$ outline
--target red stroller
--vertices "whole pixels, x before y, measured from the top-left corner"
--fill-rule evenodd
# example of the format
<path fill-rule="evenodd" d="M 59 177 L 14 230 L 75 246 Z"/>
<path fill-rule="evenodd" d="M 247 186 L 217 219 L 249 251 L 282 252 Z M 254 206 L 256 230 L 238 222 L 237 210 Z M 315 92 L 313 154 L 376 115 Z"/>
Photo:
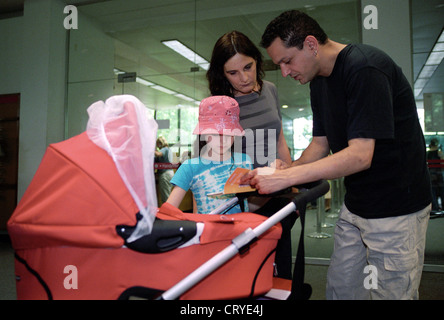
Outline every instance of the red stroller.
<path fill-rule="evenodd" d="M 140 201 L 145 207 L 150 195 L 136 200 L 125 182 L 132 179 L 122 176 L 113 156 L 93 142 L 85 132 L 68 140 L 49 146 L 35 176 L 8 223 L 8 229 L 16 256 L 17 299 L 116 299 L 145 294 L 151 287 L 162 293 L 161 299 L 233 299 L 258 296 L 268 292 L 272 286 L 274 251 L 281 232 L 279 221 L 297 208 L 301 212 L 305 211 L 305 204 L 328 191 L 328 183 L 321 183 L 296 196 L 295 200 L 270 218 L 250 213 L 243 213 L 232 215 L 205 215 L 184 213 L 166 203 L 157 211 L 149 233 L 130 241 L 144 217 L 139 207 Z M 143 182 L 136 180 L 132 183 L 142 188 Z M 137 161 L 129 159 L 137 170 Z M 118 121 L 128 121 L 129 116 Z M 236 255 L 248 247 L 242 255 Z"/>

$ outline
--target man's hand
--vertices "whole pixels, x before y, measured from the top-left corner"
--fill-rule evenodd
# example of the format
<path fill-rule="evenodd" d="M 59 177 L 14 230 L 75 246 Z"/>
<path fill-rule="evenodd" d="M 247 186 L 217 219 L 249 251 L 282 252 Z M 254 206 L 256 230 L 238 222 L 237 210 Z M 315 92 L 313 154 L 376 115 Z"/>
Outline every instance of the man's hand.
<path fill-rule="evenodd" d="M 241 184 L 249 184 L 257 190 L 259 194 L 267 194 L 279 191 L 291 185 L 289 182 L 288 175 L 284 172 L 287 170 L 282 170 L 276 169 L 269 167 L 264 167 L 262 168 L 258 168 L 251 171 L 244 175 L 241 179 Z"/>
<path fill-rule="evenodd" d="M 277 159 L 271 163 L 270 166 L 271 168 L 280 169 L 285 169 L 290 167 L 290 165 L 283 161 L 279 159 Z"/>

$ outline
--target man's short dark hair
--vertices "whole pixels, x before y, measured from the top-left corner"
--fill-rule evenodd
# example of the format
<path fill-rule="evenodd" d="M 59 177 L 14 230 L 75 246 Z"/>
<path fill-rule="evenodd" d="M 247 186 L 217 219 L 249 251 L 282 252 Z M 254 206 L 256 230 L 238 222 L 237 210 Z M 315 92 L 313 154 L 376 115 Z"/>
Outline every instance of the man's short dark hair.
<path fill-rule="evenodd" d="M 292 47 L 296 47 L 299 49 L 303 49 L 303 43 L 308 35 L 314 36 L 320 44 L 325 44 L 328 39 L 327 35 L 315 20 L 303 12 L 297 10 L 285 11 L 269 23 L 264 32 L 260 45 L 264 48 L 268 48 L 274 40 L 278 37 L 283 40 L 284 44 L 287 48 Z"/>

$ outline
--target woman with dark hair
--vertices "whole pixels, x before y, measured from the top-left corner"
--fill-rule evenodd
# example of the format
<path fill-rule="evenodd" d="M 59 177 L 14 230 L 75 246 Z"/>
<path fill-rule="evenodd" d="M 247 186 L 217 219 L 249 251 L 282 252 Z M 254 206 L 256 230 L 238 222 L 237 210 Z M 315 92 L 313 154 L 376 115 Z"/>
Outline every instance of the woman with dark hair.
<path fill-rule="evenodd" d="M 282 119 L 279 107 L 280 106 L 276 87 L 273 83 L 263 80 L 262 55 L 258 49 L 248 37 L 239 31 L 231 31 L 219 38 L 214 47 L 207 76 L 210 91 L 212 95 L 226 95 L 232 97 L 238 102 L 240 110 L 239 121 L 245 132 L 240 145 L 238 140 L 235 144 L 235 149 L 241 147 L 237 152 L 245 153 L 252 159 L 254 168 L 271 165 L 278 158 L 286 163 L 291 164 L 291 156 L 283 132 Z M 283 231 L 281 238 L 277 246 L 276 259 L 278 277 L 291 279 L 291 229 L 295 221 L 294 217 L 289 216 L 282 221 Z M 276 212 L 288 203 L 288 199 L 280 198 L 267 198 L 249 197 L 248 202 L 250 211 L 263 215 L 268 216 Z"/>
<path fill-rule="evenodd" d="M 262 67 L 262 54 L 249 38 L 239 31 L 231 31 L 218 39 L 214 47 L 209 69 L 206 74 L 209 82 L 209 88 L 212 95 L 227 95 L 236 99 L 240 108 L 240 122 L 246 133 L 242 140 L 242 150 L 238 151 L 248 154 L 254 162 L 254 167 L 259 167 L 269 165 L 278 158 L 287 163 L 291 163 L 291 159 L 287 144 L 283 134 L 281 115 L 279 107 L 279 101 L 275 85 L 262 79 L 264 75 Z"/>

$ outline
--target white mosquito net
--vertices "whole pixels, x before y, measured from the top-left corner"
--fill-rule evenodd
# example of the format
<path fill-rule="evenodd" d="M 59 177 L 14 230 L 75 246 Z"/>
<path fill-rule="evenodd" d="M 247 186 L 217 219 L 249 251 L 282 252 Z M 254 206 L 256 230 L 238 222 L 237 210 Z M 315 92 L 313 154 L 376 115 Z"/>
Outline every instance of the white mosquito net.
<path fill-rule="evenodd" d="M 154 168 L 153 164 L 157 131 L 158 127 L 157 123 L 148 112 L 146 106 L 134 96 L 128 95 L 121 95 L 108 98 L 105 102 L 101 101 L 95 102 L 88 108 L 89 120 L 87 126 L 87 135 L 95 144 L 107 151 L 113 160 L 120 175 L 138 207 L 143 218 L 139 221 L 133 234 L 126 241 L 132 242 L 145 235 L 151 233 L 153 224 L 157 211 L 157 201 L 155 185 Z"/>

